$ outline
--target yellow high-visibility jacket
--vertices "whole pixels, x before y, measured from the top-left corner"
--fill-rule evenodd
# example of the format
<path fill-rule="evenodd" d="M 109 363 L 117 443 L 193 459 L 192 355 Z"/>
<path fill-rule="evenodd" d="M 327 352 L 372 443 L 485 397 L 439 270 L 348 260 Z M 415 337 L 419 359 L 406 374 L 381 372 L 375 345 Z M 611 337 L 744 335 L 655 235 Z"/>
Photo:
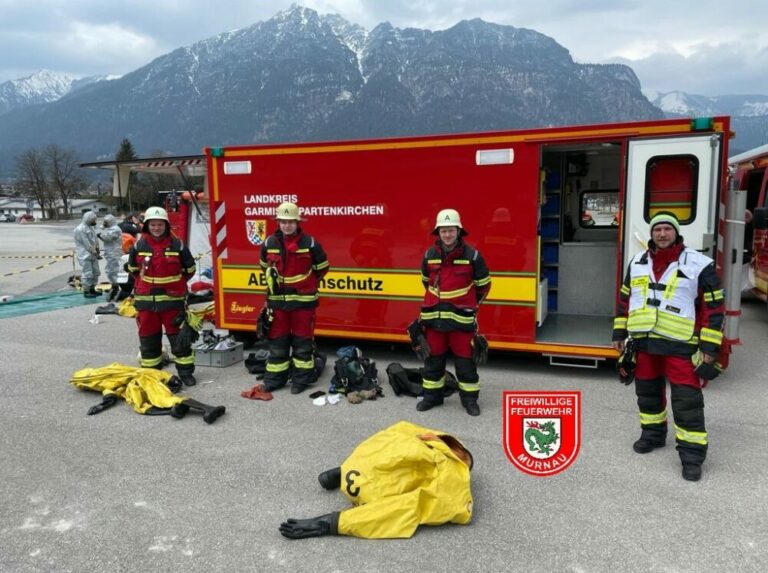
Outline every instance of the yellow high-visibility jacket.
<path fill-rule="evenodd" d="M 127 366 L 117 363 L 113 363 L 107 366 L 99 368 L 87 368 L 76 371 L 69 382 L 79 389 L 100 392 L 104 395 L 114 394 L 122 398 L 133 407 L 137 413 L 144 414 L 152 407 L 168 409 L 179 403 L 183 402 L 185 398 L 174 395 L 166 385 L 172 374 L 158 370 Z"/>
<path fill-rule="evenodd" d="M 437 525 L 449 522 L 460 524 L 469 524 L 472 514 L 472 498 L 470 488 L 470 471 L 467 465 L 458 458 L 446 443 L 434 437 L 447 433 L 401 421 L 363 441 L 341 465 L 341 491 L 356 507 L 341 512 L 338 521 L 338 534 L 367 538 L 410 538 L 419 525 Z"/>

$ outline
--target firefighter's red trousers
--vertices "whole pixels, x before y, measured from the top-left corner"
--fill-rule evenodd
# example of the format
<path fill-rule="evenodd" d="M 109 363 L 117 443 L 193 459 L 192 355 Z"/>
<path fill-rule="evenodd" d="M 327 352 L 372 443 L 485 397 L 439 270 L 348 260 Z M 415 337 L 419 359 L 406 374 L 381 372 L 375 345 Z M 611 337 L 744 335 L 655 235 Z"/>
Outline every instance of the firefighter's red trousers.
<path fill-rule="evenodd" d="M 265 388 L 270 392 L 285 386 L 290 378 L 295 387 L 306 387 L 314 381 L 313 337 L 315 321 L 315 308 L 287 310 L 273 310 L 273 320 L 268 334 L 270 355 L 264 379 Z"/>

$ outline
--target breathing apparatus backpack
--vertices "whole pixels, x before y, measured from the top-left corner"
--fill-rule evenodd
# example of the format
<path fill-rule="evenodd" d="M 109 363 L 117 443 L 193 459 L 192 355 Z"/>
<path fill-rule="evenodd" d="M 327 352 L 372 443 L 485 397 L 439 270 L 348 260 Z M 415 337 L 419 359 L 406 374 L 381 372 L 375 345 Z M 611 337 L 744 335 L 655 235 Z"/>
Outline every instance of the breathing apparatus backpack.
<path fill-rule="evenodd" d="M 346 346 L 339 349 L 336 353 L 339 358 L 334 362 L 334 373 L 331 380 L 330 391 L 335 393 L 346 394 L 354 392 L 375 390 L 377 396 L 383 396 L 383 392 L 379 383 L 375 361 L 363 356 L 361 350 L 354 346 Z"/>

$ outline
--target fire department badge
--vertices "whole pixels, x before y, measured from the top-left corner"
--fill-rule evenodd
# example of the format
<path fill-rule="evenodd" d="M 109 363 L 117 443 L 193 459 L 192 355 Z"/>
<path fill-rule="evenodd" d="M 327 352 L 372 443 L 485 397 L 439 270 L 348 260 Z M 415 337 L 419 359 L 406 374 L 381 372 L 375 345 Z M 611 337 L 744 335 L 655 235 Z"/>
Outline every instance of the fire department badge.
<path fill-rule="evenodd" d="M 561 472 L 573 463 L 578 455 L 580 447 L 581 416 L 580 407 L 580 391 L 503 391 L 503 437 L 505 453 L 512 464 L 525 473 L 540 477 L 550 476 Z"/>
<path fill-rule="evenodd" d="M 266 220 L 245 220 L 246 230 L 248 240 L 255 246 L 260 246 L 264 241 L 266 237 Z"/>

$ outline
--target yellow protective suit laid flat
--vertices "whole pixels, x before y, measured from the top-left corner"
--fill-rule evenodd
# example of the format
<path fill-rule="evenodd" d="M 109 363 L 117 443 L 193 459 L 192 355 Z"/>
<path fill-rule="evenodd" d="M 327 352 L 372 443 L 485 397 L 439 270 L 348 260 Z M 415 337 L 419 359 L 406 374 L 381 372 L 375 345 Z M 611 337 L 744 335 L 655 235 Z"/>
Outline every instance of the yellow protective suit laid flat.
<path fill-rule="evenodd" d="M 76 371 L 69 382 L 80 390 L 88 390 L 100 392 L 104 395 L 114 394 L 120 397 L 130 404 L 137 413 L 145 414 L 152 407 L 168 409 L 184 401 L 183 397 L 175 396 L 166 385 L 172 374 L 158 370 L 127 366 L 117 363 L 99 368 L 88 368 Z"/>
<path fill-rule="evenodd" d="M 410 538 L 419 525 L 437 525 L 449 522 L 460 524 L 469 524 L 472 514 L 472 498 L 470 488 L 470 470 L 445 443 L 436 437 L 446 433 L 402 421 L 363 441 L 341 465 L 341 490 L 356 507 L 340 512 L 338 526 L 338 534 L 369 538 Z"/>

